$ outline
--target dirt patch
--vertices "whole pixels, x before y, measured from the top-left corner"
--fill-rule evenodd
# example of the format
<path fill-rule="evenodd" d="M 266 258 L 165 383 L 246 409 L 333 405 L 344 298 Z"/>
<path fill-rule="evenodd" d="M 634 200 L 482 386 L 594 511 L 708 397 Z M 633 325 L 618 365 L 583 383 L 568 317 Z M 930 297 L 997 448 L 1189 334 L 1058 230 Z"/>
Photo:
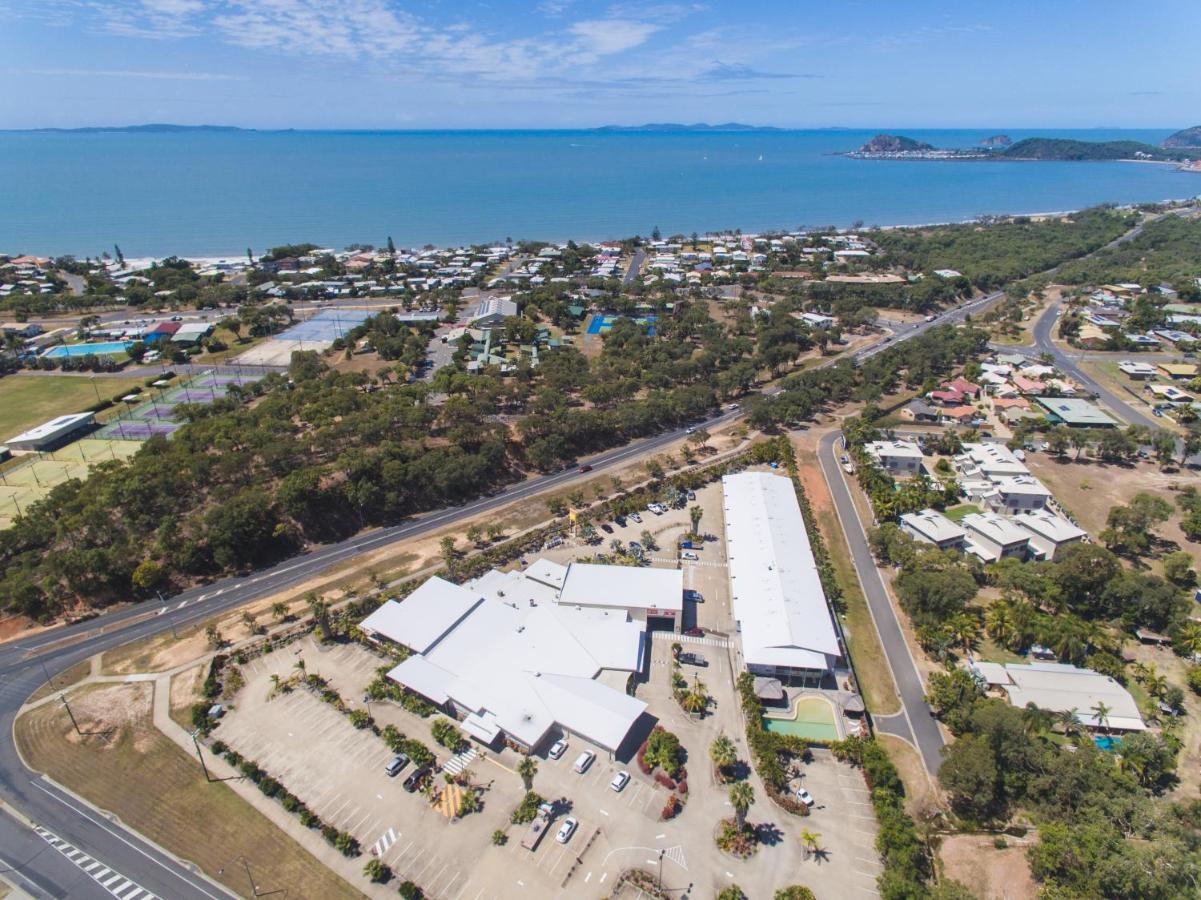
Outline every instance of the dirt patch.
<path fill-rule="evenodd" d="M 65 739 L 74 744 L 87 743 L 94 744 L 97 750 L 109 750 L 116 746 L 117 739 L 137 723 L 151 718 L 153 698 L 153 685 L 146 682 L 141 683 L 91 686 L 67 696 L 71 712 L 78 727 L 66 733 Z M 98 742 L 97 735 L 103 735 L 104 739 Z"/>
<path fill-rule="evenodd" d="M 206 666 L 199 666 L 177 674 L 170 679 L 170 707 L 172 714 L 182 710 L 190 713 L 191 706 L 201 700 L 203 695 L 201 690 L 206 674 Z"/>
<path fill-rule="evenodd" d="M 1038 885 L 1031 874 L 1025 853 L 1029 843 L 1016 843 L 1014 838 L 1005 838 L 1007 846 L 1000 848 L 996 847 L 992 836 L 960 835 L 944 839 L 939 854 L 945 878 L 956 880 L 968 887 L 974 896 L 983 900 L 1033 900 L 1038 894 Z"/>
<path fill-rule="evenodd" d="M 49 626 L 44 626 L 25 616 L 15 615 L 0 617 L 0 644 L 15 639 L 36 635 L 48 629 Z"/>

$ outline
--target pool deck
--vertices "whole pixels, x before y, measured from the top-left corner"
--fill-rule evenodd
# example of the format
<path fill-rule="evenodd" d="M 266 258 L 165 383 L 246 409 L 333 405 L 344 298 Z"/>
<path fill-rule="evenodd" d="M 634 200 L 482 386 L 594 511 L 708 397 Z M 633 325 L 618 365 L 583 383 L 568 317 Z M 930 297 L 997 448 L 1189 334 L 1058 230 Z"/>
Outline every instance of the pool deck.
<path fill-rule="evenodd" d="M 832 724 L 840 740 L 846 738 L 846 730 L 843 723 L 843 717 L 840 704 L 825 693 L 809 692 L 801 692 L 792 698 L 785 711 L 764 709 L 764 718 L 782 721 L 796 721 L 799 714 L 799 705 L 803 702 L 813 700 L 821 700 L 829 707 L 830 715 L 829 723 L 824 722 L 815 724 Z"/>

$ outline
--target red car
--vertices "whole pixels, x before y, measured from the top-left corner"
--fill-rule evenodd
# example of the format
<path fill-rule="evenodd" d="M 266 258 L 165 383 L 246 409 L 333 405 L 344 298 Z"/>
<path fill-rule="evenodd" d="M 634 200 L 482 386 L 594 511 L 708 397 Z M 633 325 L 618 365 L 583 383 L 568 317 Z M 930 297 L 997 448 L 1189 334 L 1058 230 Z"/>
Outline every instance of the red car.
<path fill-rule="evenodd" d="M 588 472 L 592 471 L 592 466 L 588 464 L 584 464 L 579 467 L 579 471 L 582 473 L 584 472 Z"/>
<path fill-rule="evenodd" d="M 705 629 L 698 627 L 694 627 L 684 630 L 683 635 L 700 637 L 705 635 Z"/>

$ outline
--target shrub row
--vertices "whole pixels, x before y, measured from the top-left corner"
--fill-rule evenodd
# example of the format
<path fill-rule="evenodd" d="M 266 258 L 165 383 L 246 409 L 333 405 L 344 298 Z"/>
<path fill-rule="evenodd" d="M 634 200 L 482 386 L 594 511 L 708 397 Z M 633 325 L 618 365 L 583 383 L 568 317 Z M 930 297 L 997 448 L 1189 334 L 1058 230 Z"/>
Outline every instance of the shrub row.
<path fill-rule="evenodd" d="M 853 737 L 835 744 L 832 749 L 837 758 L 854 763 L 863 769 L 879 828 L 876 840 L 876 848 L 884 860 L 884 868 L 877 880 L 881 895 L 886 900 L 897 900 L 923 895 L 931 870 L 929 855 L 912 818 L 903 810 L 904 789 L 898 772 L 885 750 L 873 739 Z"/>
<path fill-rule="evenodd" d="M 357 839 L 348 832 L 339 830 L 333 826 L 325 823 L 298 798 L 287 790 L 280 782 L 271 776 L 254 761 L 246 758 L 219 740 L 212 742 L 210 750 L 217 756 L 223 756 L 228 763 L 256 785 L 263 794 L 278 801 L 285 810 L 297 816 L 302 824 L 307 828 L 320 830 L 324 838 L 346 857 L 359 856 L 361 851 Z"/>

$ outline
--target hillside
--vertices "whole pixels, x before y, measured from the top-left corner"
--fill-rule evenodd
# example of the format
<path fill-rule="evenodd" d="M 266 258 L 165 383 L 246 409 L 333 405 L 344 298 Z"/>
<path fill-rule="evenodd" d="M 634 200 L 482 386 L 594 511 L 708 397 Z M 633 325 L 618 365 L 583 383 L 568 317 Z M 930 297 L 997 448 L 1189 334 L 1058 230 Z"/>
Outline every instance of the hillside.
<path fill-rule="evenodd" d="M 1167 138 L 1160 145 L 1165 148 L 1172 148 L 1195 149 L 1201 148 L 1201 125 L 1179 130 Z"/>
<path fill-rule="evenodd" d="M 876 135 L 862 146 L 857 152 L 862 153 L 888 153 L 922 151 L 935 149 L 931 144 L 919 141 L 905 136 L 882 133 Z"/>
<path fill-rule="evenodd" d="M 1179 160 L 1189 155 L 1183 152 L 1158 148 L 1152 145 L 1134 141 L 1089 142 L 1066 139 L 1038 138 L 1027 138 L 1011 145 L 998 154 L 1006 158 L 1028 160 L 1057 160 L 1070 161 L 1144 159 L 1163 160 Z"/>

